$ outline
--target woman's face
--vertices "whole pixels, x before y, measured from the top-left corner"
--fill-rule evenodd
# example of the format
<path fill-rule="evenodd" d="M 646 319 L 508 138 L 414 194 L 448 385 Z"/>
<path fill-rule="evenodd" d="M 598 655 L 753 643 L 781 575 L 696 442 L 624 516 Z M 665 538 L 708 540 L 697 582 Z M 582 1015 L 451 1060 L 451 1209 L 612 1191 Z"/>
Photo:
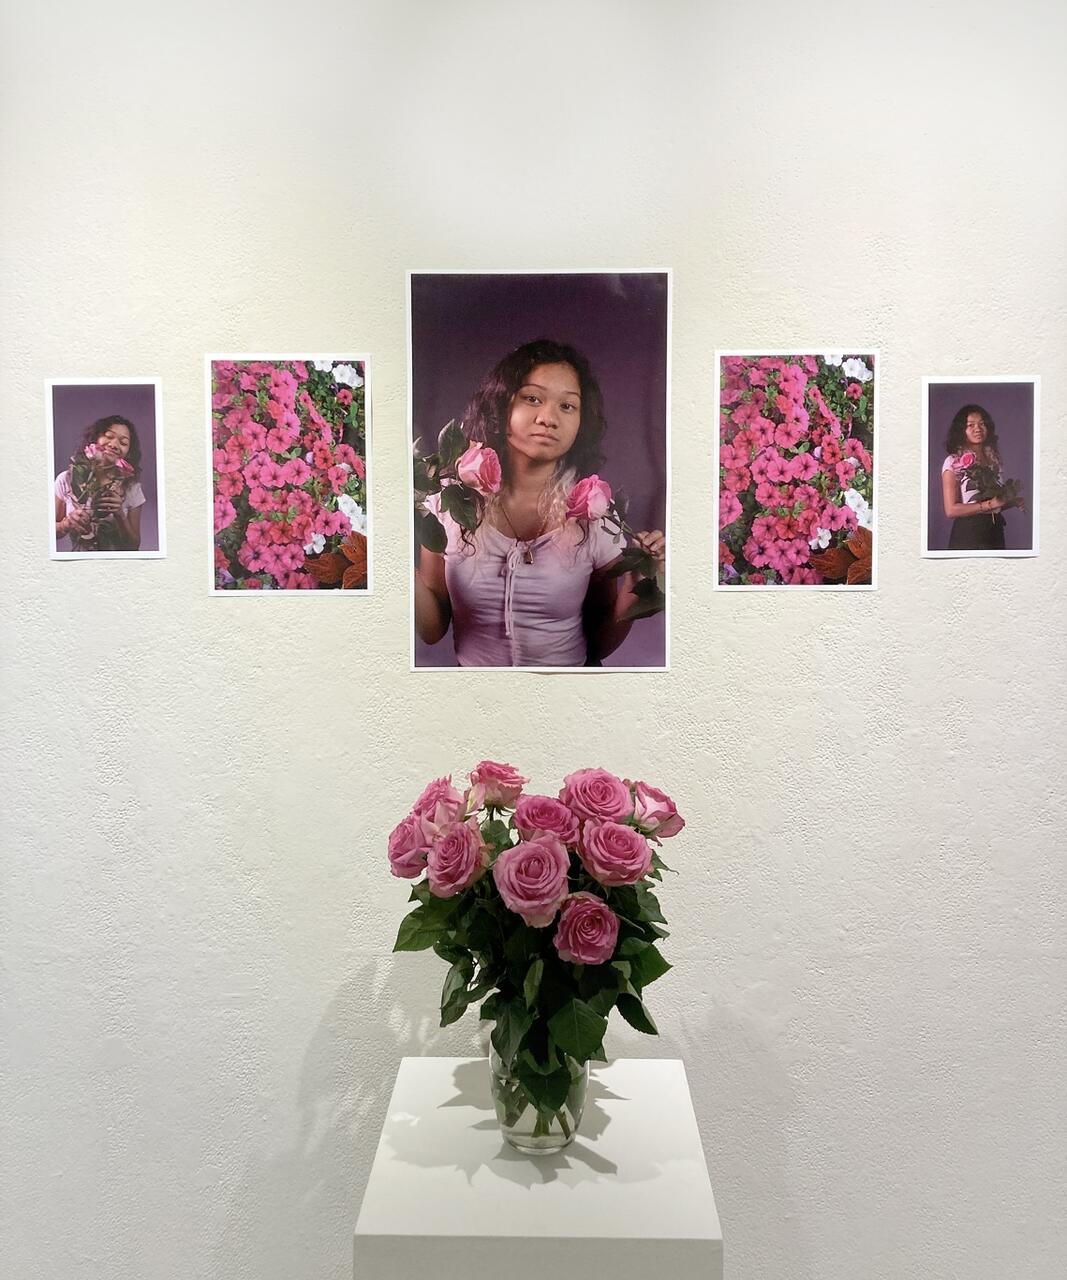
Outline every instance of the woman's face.
<path fill-rule="evenodd" d="M 580 382 L 576 370 L 567 363 L 538 364 L 528 374 L 526 380 L 512 397 L 507 435 L 509 449 L 524 455 L 534 462 L 555 462 L 569 452 L 577 437 L 581 422 Z"/>
<path fill-rule="evenodd" d="M 976 412 L 972 412 L 967 415 L 965 431 L 965 436 L 968 443 L 975 446 L 983 445 L 988 435 L 988 430 L 983 414 Z"/>
<path fill-rule="evenodd" d="M 97 445 L 108 455 L 113 458 L 124 458 L 128 455 L 131 445 L 131 438 L 129 430 L 126 426 L 120 423 L 110 423 L 97 438 Z"/>

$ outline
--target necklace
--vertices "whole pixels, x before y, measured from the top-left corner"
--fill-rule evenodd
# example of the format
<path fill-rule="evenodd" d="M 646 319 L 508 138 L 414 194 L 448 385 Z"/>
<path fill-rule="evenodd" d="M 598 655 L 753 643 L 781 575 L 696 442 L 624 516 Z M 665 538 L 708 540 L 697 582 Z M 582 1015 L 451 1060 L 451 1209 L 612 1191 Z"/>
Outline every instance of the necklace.
<path fill-rule="evenodd" d="M 507 511 L 502 498 L 499 504 L 500 510 L 515 539 L 523 548 L 522 561 L 528 565 L 534 563 L 534 554 L 531 544 L 544 533 L 547 516 L 543 517 L 537 532 L 529 539 L 524 539 L 520 537 Z"/>

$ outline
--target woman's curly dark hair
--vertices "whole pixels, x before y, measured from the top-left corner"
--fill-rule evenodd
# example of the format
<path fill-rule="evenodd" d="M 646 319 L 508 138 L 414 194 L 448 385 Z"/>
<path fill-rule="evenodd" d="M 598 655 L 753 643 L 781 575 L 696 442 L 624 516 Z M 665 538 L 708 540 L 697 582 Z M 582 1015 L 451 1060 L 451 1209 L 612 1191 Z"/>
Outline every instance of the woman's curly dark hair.
<path fill-rule="evenodd" d="M 133 467 L 135 477 L 140 475 L 142 452 L 137 429 L 131 421 L 121 415 L 108 415 L 99 419 L 86 428 L 78 449 L 83 450 L 89 444 L 95 444 L 99 437 L 106 432 L 107 428 L 116 424 L 126 427 L 130 435 L 130 448 L 125 460 Z"/>
<path fill-rule="evenodd" d="M 541 364 L 569 364 L 578 375 L 581 399 L 579 432 L 574 444 L 560 465 L 574 469 L 577 479 L 596 473 L 603 460 L 601 444 L 606 428 L 602 391 L 587 359 L 571 346 L 544 337 L 522 345 L 503 357 L 485 377 L 467 407 L 462 420 L 470 438 L 493 448 L 497 453 L 506 472 L 507 464 L 507 436 L 512 400 L 515 394 L 525 383 L 532 369 Z"/>
<path fill-rule="evenodd" d="M 966 434 L 967 420 L 970 414 L 977 413 L 981 415 L 987 430 L 985 449 L 999 461 L 1000 455 L 995 423 L 990 413 L 982 406 L 975 404 L 967 404 L 960 408 L 951 421 L 946 438 L 946 452 L 950 455 L 956 455 L 964 451 L 967 446 Z"/>

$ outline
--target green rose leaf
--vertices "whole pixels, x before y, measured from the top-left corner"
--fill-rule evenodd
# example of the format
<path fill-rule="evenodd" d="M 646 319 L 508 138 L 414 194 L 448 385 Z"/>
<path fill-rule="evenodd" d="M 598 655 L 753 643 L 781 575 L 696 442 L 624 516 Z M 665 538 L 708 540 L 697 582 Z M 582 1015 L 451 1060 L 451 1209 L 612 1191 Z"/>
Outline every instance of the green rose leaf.
<path fill-rule="evenodd" d="M 590 1005 L 579 999 L 572 999 L 549 1020 L 549 1029 L 555 1043 L 578 1062 L 585 1062 L 602 1042 L 607 1026 L 606 1018 L 596 1013 Z"/>
<path fill-rule="evenodd" d="M 644 921 L 666 923 L 658 900 L 653 892 L 645 884 L 637 883 L 635 888 L 638 906 Z"/>
<path fill-rule="evenodd" d="M 637 599 L 623 614 L 622 621 L 634 620 L 659 613 L 665 608 L 666 598 L 663 591 L 653 578 L 644 578 L 635 585 L 633 592 Z"/>
<path fill-rule="evenodd" d="M 496 1015 L 496 1025 L 491 1035 L 492 1044 L 505 1065 L 510 1068 L 523 1037 L 533 1023 L 533 1016 L 526 1008 L 522 999 L 511 999 L 501 1004 Z"/>
<path fill-rule="evenodd" d="M 393 950 L 397 952 L 404 951 L 416 951 L 429 949 L 438 941 L 445 927 L 445 922 L 431 907 L 420 905 L 402 920 Z"/>
<path fill-rule="evenodd" d="M 441 1000 L 441 1026 L 445 1027 L 456 1021 L 464 1013 L 469 1002 L 467 988 L 473 976 L 474 968 L 473 958 L 468 954 L 464 954 L 451 965 L 444 981 Z"/>
<path fill-rule="evenodd" d="M 630 978 L 635 987 L 642 988 L 659 978 L 671 969 L 671 964 L 664 959 L 655 946 L 649 946 L 632 958 Z"/>
<path fill-rule="evenodd" d="M 619 1012 L 629 1024 L 637 1030 L 648 1035 L 658 1035 L 658 1029 L 643 1003 L 638 997 L 628 993 L 621 993 L 618 998 L 617 1005 Z"/>
<path fill-rule="evenodd" d="M 415 515 L 416 534 L 421 545 L 431 552 L 442 553 L 447 549 L 447 534 L 442 524 L 433 513 L 416 510 Z"/>
<path fill-rule="evenodd" d="M 438 452 L 440 456 L 442 469 L 452 466 L 466 450 L 468 443 L 462 428 L 452 419 L 441 431 L 438 440 Z"/>
<path fill-rule="evenodd" d="M 523 984 L 523 994 L 527 1008 L 531 1008 L 535 1005 L 544 968 L 544 960 L 539 956 L 531 964 Z"/>
<path fill-rule="evenodd" d="M 472 531 L 478 527 L 478 513 L 473 491 L 463 484 L 456 483 L 445 486 L 441 493 L 441 506 L 462 528 Z"/>
<path fill-rule="evenodd" d="M 545 1074 L 533 1069 L 520 1057 L 516 1073 L 519 1080 L 535 1105 L 539 1110 L 555 1113 L 560 1111 L 564 1105 L 571 1085 L 571 1077 L 569 1071 L 564 1067 Z"/>
<path fill-rule="evenodd" d="M 508 824 L 499 819 L 494 819 L 481 825 L 481 830 L 483 838 L 496 853 L 511 844 L 511 833 Z"/>

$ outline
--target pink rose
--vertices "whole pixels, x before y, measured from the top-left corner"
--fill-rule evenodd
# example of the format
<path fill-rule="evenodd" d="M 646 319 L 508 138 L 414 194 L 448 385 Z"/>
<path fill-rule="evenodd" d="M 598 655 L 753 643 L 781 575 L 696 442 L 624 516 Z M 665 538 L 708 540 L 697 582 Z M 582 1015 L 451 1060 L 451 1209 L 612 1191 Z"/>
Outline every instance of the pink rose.
<path fill-rule="evenodd" d="M 473 810 L 488 806 L 512 808 L 515 804 L 523 787 L 530 779 L 521 776 L 513 766 L 482 760 L 469 775 L 472 786 L 470 797 L 470 805 Z"/>
<path fill-rule="evenodd" d="M 494 863 L 492 870 L 495 883 L 506 906 L 521 916 L 527 925 L 541 928 L 550 924 L 567 893 L 568 885 L 569 858 L 563 843 L 553 834 L 543 834 L 502 851 Z"/>
<path fill-rule="evenodd" d="M 570 895 L 563 903 L 554 942 L 561 959 L 568 963 L 601 964 L 609 960 L 613 954 L 619 933 L 619 918 L 601 899 L 590 893 L 583 892 Z"/>
<path fill-rule="evenodd" d="M 600 768 L 579 770 L 566 776 L 559 797 L 579 818 L 601 820 L 627 818 L 634 811 L 629 789 L 619 778 Z"/>
<path fill-rule="evenodd" d="M 636 822 L 646 833 L 654 835 L 661 839 L 676 835 L 685 825 L 684 819 L 679 815 L 673 800 L 662 791 L 643 782 L 639 781 L 633 784 L 634 792 L 634 817 Z"/>
<path fill-rule="evenodd" d="M 600 822 L 588 821 L 584 824 L 579 852 L 584 866 L 593 879 L 604 886 L 629 885 L 641 880 L 651 870 L 652 850 L 646 838 L 632 827 L 615 822 Z"/>
<path fill-rule="evenodd" d="M 134 467 L 124 458 L 117 458 L 114 462 L 115 469 L 124 475 L 130 475 L 134 474 Z"/>
<path fill-rule="evenodd" d="M 415 879 L 419 876 L 426 864 L 428 850 L 423 835 L 421 822 L 416 815 L 410 814 L 390 834 L 388 842 L 388 856 L 392 874 L 399 878 Z"/>
<path fill-rule="evenodd" d="M 417 815 L 432 814 L 441 806 L 455 818 L 463 808 L 463 795 L 452 785 L 451 776 L 437 779 L 426 785 L 413 807 L 413 813 Z"/>
<path fill-rule="evenodd" d="M 491 448 L 475 442 L 466 451 L 457 461 L 456 468 L 458 479 L 483 496 L 495 493 L 500 489 L 502 480 L 501 466 L 497 453 Z"/>
<path fill-rule="evenodd" d="M 102 456 L 103 452 L 101 448 L 94 443 L 89 443 L 84 446 L 82 451 L 86 459 L 92 460 L 98 457 Z"/>
<path fill-rule="evenodd" d="M 566 512 L 567 518 L 589 521 L 598 520 L 605 514 L 612 501 L 612 492 L 609 485 L 594 474 L 583 479 L 574 486 L 568 495 Z"/>
<path fill-rule="evenodd" d="M 971 467 L 975 462 L 975 453 L 968 451 L 960 455 L 955 464 L 957 469 Z"/>
<path fill-rule="evenodd" d="M 485 871 L 488 859 L 486 850 L 477 821 L 471 819 L 464 823 L 455 825 L 432 843 L 427 859 L 427 875 L 431 893 L 440 898 L 449 898 L 470 887 Z"/>
<path fill-rule="evenodd" d="M 524 795 L 518 800 L 515 810 L 515 825 L 521 837 L 527 840 L 538 833 L 550 833 L 556 835 L 564 844 L 572 845 L 577 842 L 579 831 L 578 820 L 573 812 L 558 799 L 536 795 Z"/>

